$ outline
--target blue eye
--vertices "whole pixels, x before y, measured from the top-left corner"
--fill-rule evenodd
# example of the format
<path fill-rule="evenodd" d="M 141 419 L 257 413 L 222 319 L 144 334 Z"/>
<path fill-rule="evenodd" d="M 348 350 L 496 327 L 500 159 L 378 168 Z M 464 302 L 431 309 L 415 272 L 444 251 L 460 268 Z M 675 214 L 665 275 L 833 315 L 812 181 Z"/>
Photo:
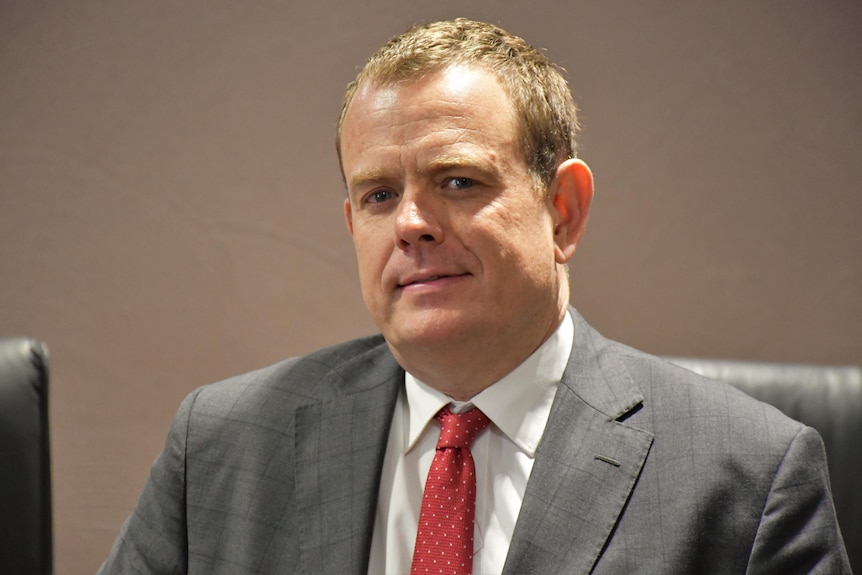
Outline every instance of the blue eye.
<path fill-rule="evenodd" d="M 464 177 L 454 177 L 447 182 L 447 186 L 460 190 L 467 189 L 471 187 L 475 184 L 474 180 Z"/>
<path fill-rule="evenodd" d="M 374 204 L 384 202 L 392 198 L 393 196 L 392 192 L 385 190 L 379 190 L 372 193 L 367 197 L 366 202 Z"/>

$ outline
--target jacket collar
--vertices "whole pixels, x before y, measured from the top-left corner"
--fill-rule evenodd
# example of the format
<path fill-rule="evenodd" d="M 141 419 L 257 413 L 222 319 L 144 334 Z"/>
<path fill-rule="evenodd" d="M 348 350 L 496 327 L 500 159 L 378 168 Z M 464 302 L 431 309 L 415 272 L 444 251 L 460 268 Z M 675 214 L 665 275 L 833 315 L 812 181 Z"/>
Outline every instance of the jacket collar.
<path fill-rule="evenodd" d="M 504 575 L 527 573 L 589 573 L 607 542 L 638 479 L 652 444 L 652 434 L 624 424 L 626 415 L 638 409 L 644 400 L 624 362 L 624 347 L 600 336 L 574 309 L 570 309 L 575 327 L 574 345 L 541 442 L 509 550 Z M 298 408 L 296 419 L 295 497 L 300 534 L 301 563 L 306 573 L 366 573 L 382 466 L 395 402 L 405 376 L 381 339 L 376 346 L 334 367 L 321 384 L 334 392 L 332 398 Z"/>
<path fill-rule="evenodd" d="M 381 341 L 380 345 L 335 367 L 321 383 L 323 389 L 332 389 L 331 399 L 299 407 L 296 414 L 295 519 L 300 535 L 300 563 L 306 573 L 366 574 L 380 477 L 397 392 L 403 384 L 403 373 Z"/>
<path fill-rule="evenodd" d="M 643 399 L 623 361 L 622 347 L 605 339 L 592 329 L 578 313 L 571 309 L 575 325 L 575 342 L 570 359 L 555 398 L 551 413 L 527 487 L 503 572 L 507 575 L 526 573 L 589 573 L 606 545 L 637 481 L 652 444 L 653 434 L 621 423 L 626 415 L 639 407 Z"/>

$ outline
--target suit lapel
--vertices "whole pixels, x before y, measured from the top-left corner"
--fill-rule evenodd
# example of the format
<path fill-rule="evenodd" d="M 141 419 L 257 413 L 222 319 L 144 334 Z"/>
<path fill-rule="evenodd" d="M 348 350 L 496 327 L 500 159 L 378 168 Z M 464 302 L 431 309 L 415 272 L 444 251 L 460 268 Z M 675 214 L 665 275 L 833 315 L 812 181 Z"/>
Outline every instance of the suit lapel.
<path fill-rule="evenodd" d="M 397 392 L 403 381 L 403 373 L 386 350 L 377 353 L 373 359 L 361 358 L 331 374 L 325 384 L 332 387 L 338 394 L 335 398 L 301 407 L 296 414 L 296 438 L 295 497 L 300 535 L 300 558 L 304 573 L 366 574 L 381 471 Z"/>
<path fill-rule="evenodd" d="M 515 529 L 503 573 L 509 575 L 524 573 L 589 573 L 605 546 L 636 483 L 652 443 L 651 433 L 620 423 L 620 419 L 640 405 L 643 399 L 635 387 L 621 357 L 572 309 L 575 326 L 575 341 L 570 359 L 556 395 L 549 420 L 539 448 Z"/>
<path fill-rule="evenodd" d="M 652 434 L 620 422 L 643 402 L 619 354 L 572 309 L 575 325 L 575 344 L 557 393 L 529 482 L 503 571 L 505 575 L 528 573 L 589 573 L 607 543 L 633 489 L 652 444 Z M 404 374 L 388 352 L 379 348 L 333 370 L 323 383 L 328 398 L 299 407 L 296 414 L 296 457 L 295 478 L 296 524 L 300 526 L 300 559 L 303 573 L 366 573 L 380 477 L 395 402 Z"/>

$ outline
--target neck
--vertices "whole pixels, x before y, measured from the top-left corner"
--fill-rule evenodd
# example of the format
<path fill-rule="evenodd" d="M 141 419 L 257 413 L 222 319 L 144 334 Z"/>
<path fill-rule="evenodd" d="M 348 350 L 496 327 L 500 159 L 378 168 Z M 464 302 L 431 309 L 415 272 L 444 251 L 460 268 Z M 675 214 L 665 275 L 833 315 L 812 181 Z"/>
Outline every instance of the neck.
<path fill-rule="evenodd" d="M 398 362 L 404 369 L 431 387 L 458 401 L 467 401 L 511 372 L 534 352 L 556 331 L 566 312 L 564 307 L 559 314 L 528 337 L 521 333 L 515 341 L 503 341 L 503 337 L 490 337 L 478 342 L 448 342 L 444 345 L 411 346 L 406 351 L 390 345 L 390 349 Z"/>

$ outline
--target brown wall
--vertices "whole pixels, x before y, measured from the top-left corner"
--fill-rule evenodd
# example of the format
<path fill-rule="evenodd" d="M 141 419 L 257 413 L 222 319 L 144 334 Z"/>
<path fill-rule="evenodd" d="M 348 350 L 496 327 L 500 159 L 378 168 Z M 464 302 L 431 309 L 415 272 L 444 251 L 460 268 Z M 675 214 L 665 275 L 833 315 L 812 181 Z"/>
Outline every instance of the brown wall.
<path fill-rule="evenodd" d="M 593 324 L 608 335 L 656 353 L 797 362 L 862 363 L 862 160 L 862 4 L 849 0 L 750 2 L 492 2 L 371 0 L 367 2 L 0 2 L 0 333 L 41 337 L 52 349 L 52 408 L 57 574 L 95 571 L 136 498 L 180 399 L 198 385 L 373 330 L 359 297 L 351 245 L 342 221 L 342 189 L 331 141 L 342 89 L 371 50 L 413 21 L 465 15 L 499 23 L 542 47 L 568 70 L 584 123 L 581 154 L 596 172 L 598 188 L 590 229 L 573 266 L 573 301 Z"/>

